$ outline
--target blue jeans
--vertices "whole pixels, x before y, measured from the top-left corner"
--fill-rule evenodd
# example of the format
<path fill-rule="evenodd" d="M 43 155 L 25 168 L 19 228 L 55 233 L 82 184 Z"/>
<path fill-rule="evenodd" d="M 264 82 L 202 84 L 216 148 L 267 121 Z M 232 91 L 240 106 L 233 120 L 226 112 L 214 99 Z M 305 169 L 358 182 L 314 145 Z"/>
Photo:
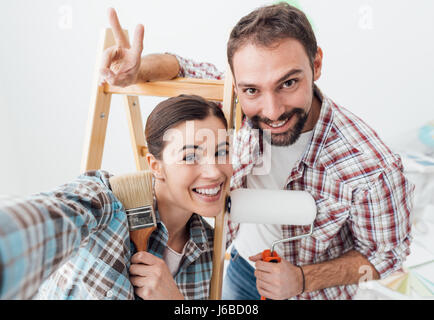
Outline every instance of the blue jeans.
<path fill-rule="evenodd" d="M 244 259 L 239 254 L 235 247 L 232 247 L 231 254 L 231 258 L 227 268 L 225 277 L 223 282 L 222 295 L 222 300 L 260 300 L 260 295 L 257 290 L 256 285 L 256 278 L 254 274 L 255 269 Z"/>

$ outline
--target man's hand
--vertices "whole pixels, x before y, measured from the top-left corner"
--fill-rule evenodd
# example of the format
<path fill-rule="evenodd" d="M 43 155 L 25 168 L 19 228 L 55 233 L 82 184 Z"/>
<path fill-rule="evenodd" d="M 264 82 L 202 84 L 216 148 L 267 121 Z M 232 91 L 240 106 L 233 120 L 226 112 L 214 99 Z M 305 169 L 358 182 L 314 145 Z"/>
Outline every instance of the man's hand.
<path fill-rule="evenodd" d="M 278 300 L 288 299 L 301 293 L 302 289 L 302 275 L 300 269 L 287 261 L 282 259 L 280 263 L 265 262 L 261 260 L 262 258 L 262 253 L 255 255 L 248 258 L 255 263 L 256 268 L 255 272 L 257 288 L 260 295 L 269 299 Z"/>
<path fill-rule="evenodd" d="M 104 52 L 103 60 L 100 72 L 100 85 L 104 83 L 108 83 L 112 85 L 123 87 L 131 85 L 137 82 L 141 60 L 141 55 L 143 50 L 144 26 L 140 24 L 136 28 L 132 45 L 132 47 L 124 34 L 119 21 L 116 12 L 113 8 L 110 8 L 108 12 L 109 21 L 113 32 L 116 43 L 116 45 L 106 49 Z"/>
<path fill-rule="evenodd" d="M 131 260 L 130 273 L 130 280 L 135 288 L 135 293 L 144 300 L 183 300 L 184 298 L 177 286 L 165 262 L 161 259 L 145 251 L 134 254 Z"/>

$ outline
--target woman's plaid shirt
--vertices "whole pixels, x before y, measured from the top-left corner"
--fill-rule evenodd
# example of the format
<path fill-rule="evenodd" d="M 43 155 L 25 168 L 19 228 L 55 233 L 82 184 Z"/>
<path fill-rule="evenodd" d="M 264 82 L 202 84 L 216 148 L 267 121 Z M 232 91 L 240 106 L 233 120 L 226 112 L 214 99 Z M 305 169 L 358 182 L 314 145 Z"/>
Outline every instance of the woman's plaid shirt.
<path fill-rule="evenodd" d="M 411 211 L 413 199 L 414 187 L 405 177 L 400 157 L 392 152 L 368 125 L 349 111 L 337 105 L 315 87 L 315 93 L 322 102 L 320 117 L 314 129 L 312 139 L 302 157 L 288 174 L 287 183 L 287 190 L 307 190 L 316 201 L 317 212 L 312 236 L 296 241 L 284 243 L 284 259 L 296 265 L 306 265 L 324 262 L 338 257 L 350 250 L 357 250 L 369 260 L 383 278 L 398 270 L 409 253 L 409 247 L 411 239 Z M 232 189 L 246 187 L 246 178 L 261 162 L 261 145 L 257 132 L 253 131 L 249 121 L 245 121 L 236 136 L 232 158 L 234 173 L 231 184 Z M 351 299 L 357 291 L 357 284 L 323 289 L 295 297 L 295 299 Z M 216 79 L 221 79 L 223 75 L 213 66 L 208 68 L 209 64 L 197 63 L 175 55 L 178 59 L 181 68 L 179 76 L 195 77 L 200 74 L 210 78 L 213 73 Z M 298 227 L 282 225 L 282 239 L 310 231 L 308 227 Z M 236 235 L 239 226 L 231 223 L 229 218 L 228 245 Z M 359 277 L 366 276 L 363 268 Z"/>
<path fill-rule="evenodd" d="M 90 171 L 53 191 L 24 198 L 10 198 L 0 199 L 0 299 L 135 299 L 134 290 L 129 280 L 128 272 L 131 257 L 135 252 L 134 246 L 130 242 L 126 214 L 122 205 L 111 192 L 108 173 L 103 171 Z M 174 277 L 182 294 L 187 299 L 207 299 L 209 295 L 209 287 L 212 265 L 213 230 L 202 218 L 194 214 L 189 222 L 190 236 L 179 271 Z M 161 259 L 169 237 L 167 230 L 160 220 L 156 209 L 157 219 L 157 229 L 152 233 L 147 250 Z"/>

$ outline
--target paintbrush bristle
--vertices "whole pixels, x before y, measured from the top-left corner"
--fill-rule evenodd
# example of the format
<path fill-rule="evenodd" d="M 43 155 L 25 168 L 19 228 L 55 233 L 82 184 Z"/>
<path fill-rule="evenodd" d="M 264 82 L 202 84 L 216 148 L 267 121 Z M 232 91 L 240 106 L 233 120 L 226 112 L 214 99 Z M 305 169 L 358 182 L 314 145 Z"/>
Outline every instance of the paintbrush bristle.
<path fill-rule="evenodd" d="M 147 170 L 134 173 L 110 177 L 111 189 L 118 200 L 122 203 L 125 208 L 130 234 L 130 238 L 136 247 L 137 251 L 145 251 L 147 247 L 148 239 L 157 226 L 155 213 L 153 205 L 152 173 Z"/>
<path fill-rule="evenodd" d="M 152 206 L 153 202 L 152 173 L 147 170 L 145 171 L 141 171 L 134 173 L 120 175 L 111 177 L 110 182 L 111 187 L 116 197 L 123 205 L 127 210 L 146 206 Z"/>

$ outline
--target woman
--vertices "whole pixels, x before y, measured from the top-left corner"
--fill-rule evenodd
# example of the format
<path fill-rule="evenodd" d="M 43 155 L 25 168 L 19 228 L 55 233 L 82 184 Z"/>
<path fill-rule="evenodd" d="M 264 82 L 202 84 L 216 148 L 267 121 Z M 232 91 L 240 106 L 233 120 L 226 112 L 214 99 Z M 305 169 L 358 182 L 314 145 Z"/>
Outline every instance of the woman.
<path fill-rule="evenodd" d="M 147 159 L 154 178 L 154 190 L 157 226 L 149 241 L 148 252 L 136 252 L 129 240 L 126 216 L 120 203 L 111 192 L 109 182 L 110 175 L 103 171 L 89 171 L 72 182 L 51 191 L 23 199 L 10 199 L 0 202 L 0 289 L 0 298 L 73 299 L 132 299 L 136 297 L 147 299 L 208 299 L 212 265 L 213 231 L 203 217 L 213 217 L 220 213 L 224 205 L 224 194 L 228 190 L 233 168 L 229 161 L 229 147 L 225 117 L 218 105 L 196 96 L 180 96 L 163 101 L 155 108 L 148 118 L 145 133 L 149 151 Z"/>
<path fill-rule="evenodd" d="M 147 160 L 155 178 L 155 192 L 158 214 L 166 227 L 168 236 L 167 247 L 157 240 L 166 237 L 165 228 L 160 228 L 152 235 L 148 252 L 141 252 L 134 255 L 131 260 L 130 279 L 135 288 L 136 294 L 143 299 L 150 298 L 164 299 L 189 297 L 194 298 L 207 298 L 212 264 L 212 249 L 213 231 L 202 217 L 213 217 L 220 213 L 224 205 L 224 192 L 228 189 L 233 167 L 229 162 L 229 144 L 226 132 L 227 126 L 223 113 L 216 103 L 207 102 L 201 98 L 181 96 L 164 101 L 148 117 L 145 131 L 149 152 Z M 162 255 L 164 260 L 156 257 Z M 176 283 L 171 275 L 175 277 Z"/>

